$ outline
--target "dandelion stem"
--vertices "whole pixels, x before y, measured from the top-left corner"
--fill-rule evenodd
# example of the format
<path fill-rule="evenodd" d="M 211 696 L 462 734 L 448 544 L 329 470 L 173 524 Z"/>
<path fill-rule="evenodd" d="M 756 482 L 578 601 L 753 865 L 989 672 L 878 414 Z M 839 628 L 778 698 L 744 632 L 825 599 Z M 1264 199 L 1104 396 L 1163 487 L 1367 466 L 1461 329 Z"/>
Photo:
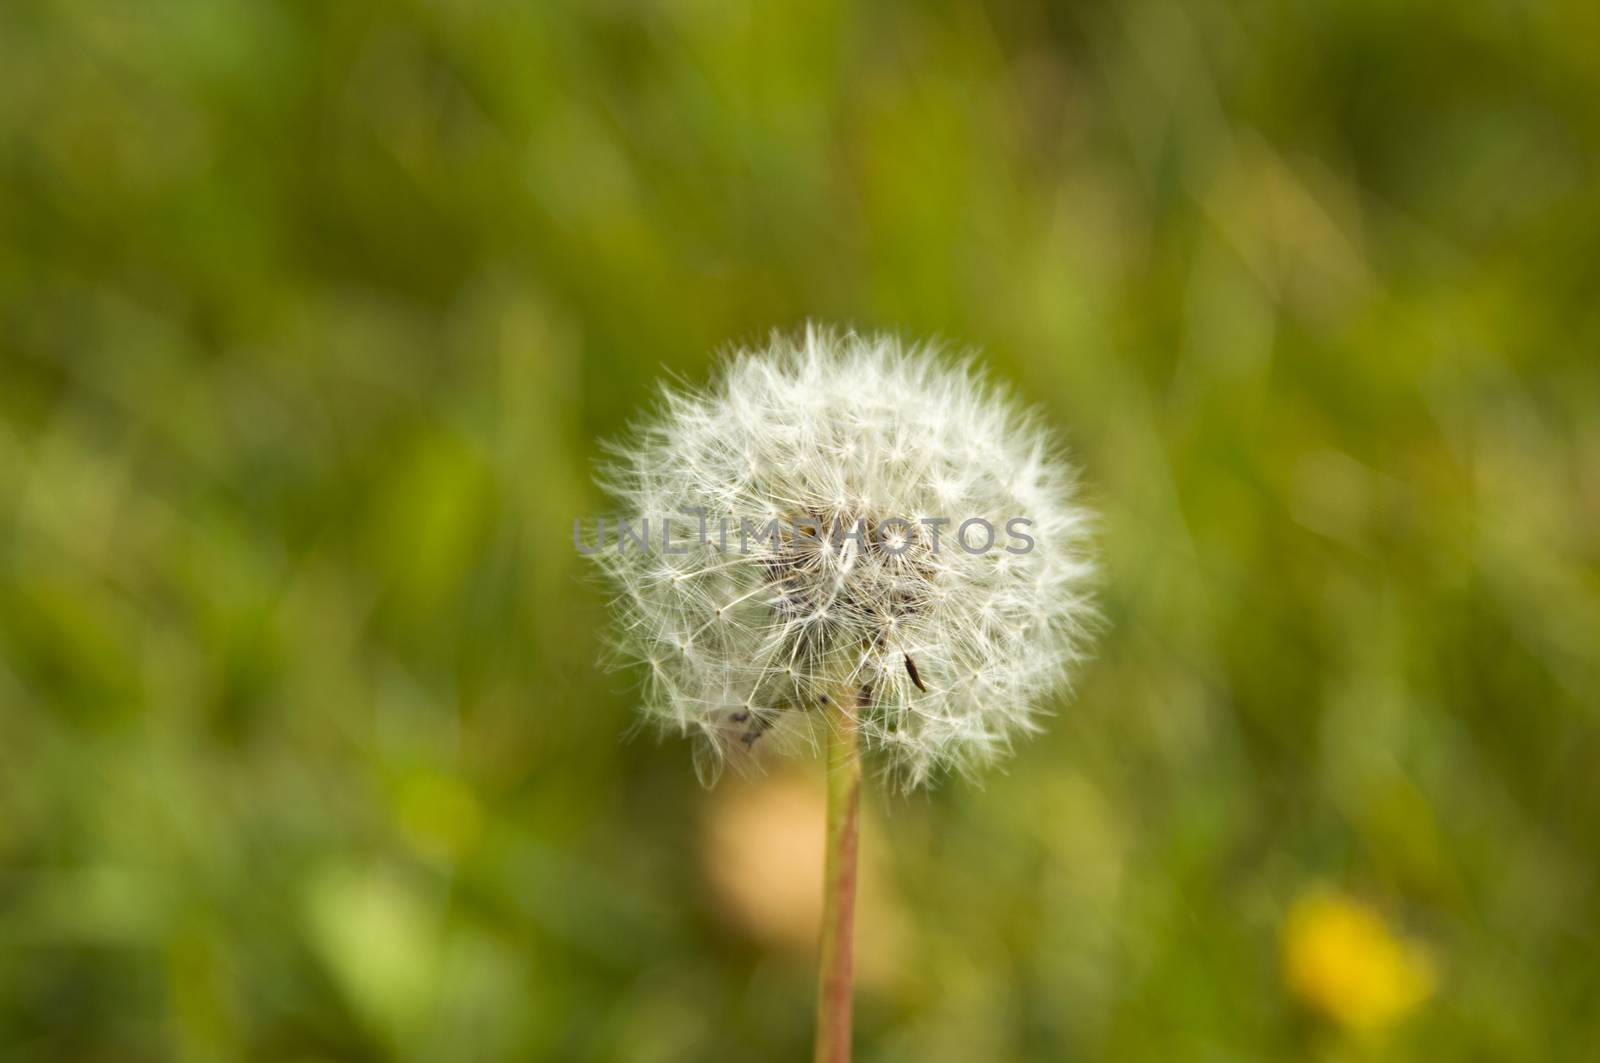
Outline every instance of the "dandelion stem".
<path fill-rule="evenodd" d="M 856 713 L 858 699 L 854 695 L 831 702 L 827 730 L 827 785 L 824 898 L 819 957 L 814 1063 L 849 1063 L 851 1056 L 851 1032 L 853 977 L 853 936 L 857 867 L 860 767 Z"/>

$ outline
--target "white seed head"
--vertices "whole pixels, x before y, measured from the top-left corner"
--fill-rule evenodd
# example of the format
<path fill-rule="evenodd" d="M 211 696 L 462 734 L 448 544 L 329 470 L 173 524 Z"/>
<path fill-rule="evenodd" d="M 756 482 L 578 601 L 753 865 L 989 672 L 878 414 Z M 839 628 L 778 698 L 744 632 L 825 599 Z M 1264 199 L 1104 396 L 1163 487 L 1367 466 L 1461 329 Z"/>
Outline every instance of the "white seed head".
<path fill-rule="evenodd" d="M 672 730 L 698 737 L 703 766 L 714 771 L 732 752 L 811 740 L 836 707 L 856 715 L 863 744 L 907 788 L 927 782 L 940 768 L 975 769 L 1008 752 L 1016 735 L 1034 730 L 1047 698 L 1063 686 L 1085 649 L 1095 612 L 1089 598 L 1088 511 L 1074 500 L 1075 476 L 1042 426 L 965 364 L 952 364 L 928 348 L 906 348 L 893 338 L 808 329 L 801 338 L 775 336 L 764 350 L 734 352 L 708 391 L 665 390 L 660 408 L 611 451 L 600 478 L 624 520 L 649 520 L 650 547 L 619 549 L 613 531 L 594 555 L 615 591 L 618 657 L 642 667 L 644 713 Z M 670 520 L 670 552 L 664 548 L 662 522 Z M 683 511 L 705 509 L 705 545 L 699 517 Z"/>

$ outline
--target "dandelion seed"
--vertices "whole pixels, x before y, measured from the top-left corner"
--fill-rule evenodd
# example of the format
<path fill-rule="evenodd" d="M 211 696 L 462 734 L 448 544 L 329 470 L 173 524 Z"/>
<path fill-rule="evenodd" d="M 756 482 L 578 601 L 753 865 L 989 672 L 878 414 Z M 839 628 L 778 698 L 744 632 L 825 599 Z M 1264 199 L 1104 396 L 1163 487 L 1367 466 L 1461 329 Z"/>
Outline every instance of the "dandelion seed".
<path fill-rule="evenodd" d="M 915 662 L 909 654 L 904 655 L 905 668 L 913 684 L 921 691 L 927 693 L 927 688 L 921 678 Z"/>

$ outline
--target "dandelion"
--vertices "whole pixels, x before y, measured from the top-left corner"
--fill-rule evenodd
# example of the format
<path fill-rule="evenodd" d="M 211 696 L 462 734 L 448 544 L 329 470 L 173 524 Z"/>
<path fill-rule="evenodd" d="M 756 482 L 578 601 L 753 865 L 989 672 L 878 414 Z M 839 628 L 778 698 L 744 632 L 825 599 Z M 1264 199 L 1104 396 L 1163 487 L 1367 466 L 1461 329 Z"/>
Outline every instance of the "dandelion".
<path fill-rule="evenodd" d="M 1282 933 L 1284 977 L 1292 994 L 1308 1008 L 1352 1031 L 1370 1034 L 1391 1025 L 1416 1010 L 1434 992 L 1435 967 L 1426 949 L 1394 933 L 1377 912 L 1348 896 L 1319 887 L 1298 898 L 1286 919 Z"/>
<path fill-rule="evenodd" d="M 640 669 L 643 712 L 669 730 L 695 738 L 701 769 L 712 775 L 728 760 L 768 747 L 786 750 L 822 742 L 827 748 L 829 795 L 818 1059 L 848 1059 L 850 949 L 860 754 L 864 749 L 901 788 L 920 787 L 947 770 L 974 771 L 1009 753 L 1017 737 L 1038 730 L 1040 716 L 1084 654 L 1093 611 L 1089 598 L 1088 511 L 1075 500 L 1075 477 L 1046 429 L 972 368 L 894 339 L 809 328 L 795 340 L 776 335 L 764 350 L 735 352 L 707 391 L 665 388 L 659 409 L 612 449 L 601 478 L 629 531 L 593 553 L 615 591 L 618 657 Z"/>

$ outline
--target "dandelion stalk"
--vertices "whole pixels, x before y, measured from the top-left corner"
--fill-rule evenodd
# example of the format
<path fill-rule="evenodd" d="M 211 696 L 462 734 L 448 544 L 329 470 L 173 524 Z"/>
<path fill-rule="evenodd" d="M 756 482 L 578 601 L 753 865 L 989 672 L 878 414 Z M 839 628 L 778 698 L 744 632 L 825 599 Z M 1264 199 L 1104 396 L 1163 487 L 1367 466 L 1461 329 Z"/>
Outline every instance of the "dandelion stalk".
<path fill-rule="evenodd" d="M 835 699 L 827 731 L 827 791 L 823 909 L 818 964 L 818 983 L 814 1063 L 849 1063 L 851 1052 L 853 977 L 853 938 L 859 828 L 860 762 L 856 715 L 862 707 L 854 696 L 847 701 Z"/>

